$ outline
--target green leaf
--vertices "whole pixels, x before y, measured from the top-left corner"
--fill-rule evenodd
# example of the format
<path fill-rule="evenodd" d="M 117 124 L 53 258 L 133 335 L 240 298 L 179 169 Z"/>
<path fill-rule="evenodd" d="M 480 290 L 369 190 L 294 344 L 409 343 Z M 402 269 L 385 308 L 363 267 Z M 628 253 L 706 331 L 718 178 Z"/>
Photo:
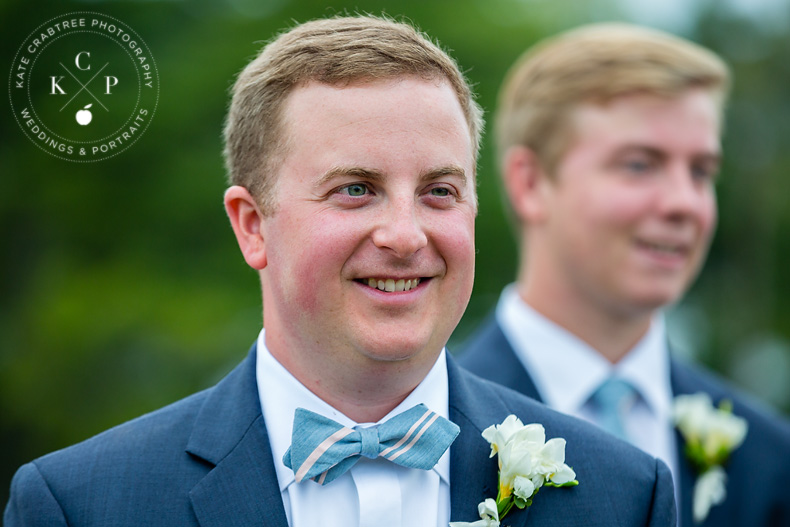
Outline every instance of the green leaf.
<path fill-rule="evenodd" d="M 510 510 L 514 504 L 513 496 L 512 496 L 504 500 L 497 500 L 497 510 L 501 520 Z"/>
<path fill-rule="evenodd" d="M 579 484 L 578 480 L 573 480 L 562 484 L 558 484 L 550 481 L 548 481 L 543 485 L 545 486 L 558 488 L 567 487 L 571 487 L 579 485 Z"/>

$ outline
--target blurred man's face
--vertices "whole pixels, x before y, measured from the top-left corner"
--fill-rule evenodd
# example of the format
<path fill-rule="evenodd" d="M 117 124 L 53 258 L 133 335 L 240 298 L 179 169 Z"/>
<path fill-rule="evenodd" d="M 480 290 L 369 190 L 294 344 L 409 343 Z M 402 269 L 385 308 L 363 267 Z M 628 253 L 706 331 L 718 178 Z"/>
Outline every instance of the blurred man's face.
<path fill-rule="evenodd" d="M 339 87 L 314 82 L 298 88 L 289 96 L 285 111 L 285 130 L 288 138 L 287 155 L 276 177 L 276 211 L 261 225 L 268 263 L 263 271 L 264 311 L 267 344 L 287 344 L 292 348 L 332 356 L 336 364 L 349 366 L 380 361 L 393 362 L 415 360 L 425 364 L 433 362 L 457 324 L 470 298 L 474 272 L 474 222 L 476 210 L 473 151 L 469 130 L 456 95 L 448 84 L 407 77 L 401 79 L 360 83 Z"/>
<path fill-rule="evenodd" d="M 583 105 L 574 114 L 575 139 L 559 164 L 553 182 L 547 185 L 547 217 L 541 247 L 530 247 L 529 251 L 545 251 L 550 265 L 544 265 L 578 300 L 606 310 L 620 311 L 625 314 L 654 309 L 676 300 L 683 294 L 703 263 L 716 223 L 714 179 L 718 169 L 720 128 L 717 105 L 710 95 L 700 90 L 693 90 L 677 98 L 667 99 L 649 95 L 632 95 L 620 97 L 605 105 Z"/>

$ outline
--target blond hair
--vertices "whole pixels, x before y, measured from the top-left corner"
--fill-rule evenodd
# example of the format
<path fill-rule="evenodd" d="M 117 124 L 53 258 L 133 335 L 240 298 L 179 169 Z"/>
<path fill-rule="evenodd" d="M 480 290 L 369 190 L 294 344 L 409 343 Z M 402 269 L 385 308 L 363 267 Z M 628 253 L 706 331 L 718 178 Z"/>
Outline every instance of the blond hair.
<path fill-rule="evenodd" d="M 535 153 L 543 168 L 551 175 L 570 144 L 572 134 L 570 117 L 577 106 L 586 103 L 605 103 L 618 96 L 633 93 L 645 93 L 665 97 L 677 97 L 694 88 L 707 89 L 723 109 L 730 82 L 729 70 L 723 61 L 712 52 L 686 40 L 659 31 L 631 25 L 610 23 L 585 26 L 543 41 L 526 52 L 509 71 L 499 97 L 495 130 L 498 153 L 500 161 L 509 147 L 516 145 L 527 146 Z"/>
<path fill-rule="evenodd" d="M 425 35 L 408 24 L 368 15 L 317 20 L 302 24 L 280 35 L 264 47 L 260 53 L 240 74 L 235 84 L 224 131 L 225 145 L 224 153 L 230 184 L 245 186 L 259 204 L 264 214 L 271 214 L 276 206 L 274 192 L 277 168 L 287 150 L 283 127 L 283 110 L 288 96 L 295 87 L 312 81 L 335 85 L 367 80 L 388 79 L 404 76 L 417 76 L 427 80 L 445 80 L 451 85 L 461 105 L 470 131 L 475 159 L 478 153 L 483 124 L 482 111 L 475 101 L 469 85 L 454 60 Z"/>

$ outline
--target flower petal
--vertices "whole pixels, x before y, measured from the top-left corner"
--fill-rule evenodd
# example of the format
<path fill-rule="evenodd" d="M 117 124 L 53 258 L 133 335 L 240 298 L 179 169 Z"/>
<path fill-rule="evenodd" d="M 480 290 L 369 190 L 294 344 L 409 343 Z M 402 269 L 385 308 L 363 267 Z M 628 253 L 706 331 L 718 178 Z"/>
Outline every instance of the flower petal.
<path fill-rule="evenodd" d="M 526 500 L 532 497 L 535 491 L 535 486 L 531 480 L 527 478 L 520 476 L 516 476 L 514 480 L 514 494 L 520 498 Z"/>
<path fill-rule="evenodd" d="M 474 522 L 450 522 L 448 527 L 500 527 L 497 505 L 495 499 L 489 498 L 478 504 L 478 511 L 482 519 Z"/>
<path fill-rule="evenodd" d="M 541 451 L 542 458 L 560 464 L 564 463 L 565 459 L 565 451 L 566 441 L 562 438 L 553 438 L 544 445 Z"/>
<path fill-rule="evenodd" d="M 702 522 L 707 516 L 711 507 L 723 502 L 726 496 L 726 475 L 722 467 L 716 466 L 703 473 L 698 479 L 694 487 L 693 506 L 693 512 L 694 520 L 698 523 Z"/>
<path fill-rule="evenodd" d="M 545 429 L 541 424 L 533 423 L 523 427 L 511 436 L 511 441 L 525 442 L 539 447 L 543 445 L 545 441 Z"/>
<path fill-rule="evenodd" d="M 483 502 L 478 505 L 478 511 L 482 519 L 487 519 L 492 518 L 498 521 L 499 520 L 497 503 L 493 498 L 488 498 Z"/>
<path fill-rule="evenodd" d="M 550 478 L 553 483 L 560 485 L 573 481 L 576 477 L 575 471 L 568 466 L 563 464 L 561 468 L 556 472 L 552 474 Z"/>
<path fill-rule="evenodd" d="M 505 445 L 509 443 L 513 438 L 517 434 L 524 428 L 523 422 L 511 413 L 500 425 L 494 425 L 490 426 L 483 431 L 482 435 L 491 445 L 491 451 L 490 458 L 503 449 Z"/>

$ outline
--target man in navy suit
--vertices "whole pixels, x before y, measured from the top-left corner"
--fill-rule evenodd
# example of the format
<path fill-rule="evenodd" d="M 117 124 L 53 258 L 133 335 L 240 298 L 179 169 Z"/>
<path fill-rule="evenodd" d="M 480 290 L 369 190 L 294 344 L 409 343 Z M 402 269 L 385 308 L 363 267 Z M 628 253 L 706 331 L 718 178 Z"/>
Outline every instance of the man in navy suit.
<path fill-rule="evenodd" d="M 498 494 L 497 462 L 481 431 L 515 413 L 525 422 L 543 424 L 548 438 L 565 438 L 565 462 L 574 469 L 579 486 L 543 489 L 528 509 L 516 509 L 505 518 L 508 525 L 675 525 L 672 479 L 665 464 L 581 421 L 561 415 L 517 393 L 478 378 L 457 367 L 443 348 L 470 299 L 474 270 L 475 169 L 482 115 L 456 63 L 409 25 L 371 17 L 347 17 L 303 23 L 275 39 L 239 74 L 224 133 L 231 184 L 223 200 L 243 257 L 260 274 L 265 325 L 246 360 L 215 387 L 23 466 L 14 477 L 5 525 L 221 526 L 447 526 L 449 521 L 481 522 L 478 504 Z M 382 432 L 420 405 L 428 406 L 431 417 L 417 435 L 418 420 L 399 442 L 382 450 Z M 359 438 L 351 458 L 340 457 L 309 478 L 303 470 L 327 459 L 344 437 Z M 416 444 L 414 453 L 437 456 L 420 467 L 390 461 Z M 434 422 L 445 431 L 442 441 L 416 442 Z M 323 480 L 336 463 L 357 462 L 335 479 Z M 303 460 L 296 452 L 318 436 L 317 447 Z M 306 414 L 313 417 L 303 434 L 301 420 Z"/>
<path fill-rule="evenodd" d="M 605 24 L 576 29 L 535 46 L 514 65 L 502 88 L 496 120 L 497 145 L 506 194 L 518 228 L 520 255 L 517 281 L 505 289 L 493 315 L 466 343 L 459 362 L 479 375 L 529 395 L 560 411 L 595 422 L 666 462 L 673 471 L 682 525 L 790 526 L 790 504 L 785 491 L 790 475 L 790 428 L 783 420 L 754 406 L 711 375 L 671 359 L 661 309 L 681 298 L 703 263 L 716 224 L 715 180 L 720 156 L 719 135 L 730 75 L 724 63 L 710 51 L 668 34 L 632 26 Z M 687 441 L 675 430 L 673 408 L 675 395 L 707 393 L 712 403 L 704 414 L 717 416 L 741 436 L 746 418 L 747 434 L 724 446 L 730 457 L 700 468 L 687 458 Z M 712 407 L 729 400 L 738 419 Z M 707 418 L 690 421 L 700 428 Z"/>

